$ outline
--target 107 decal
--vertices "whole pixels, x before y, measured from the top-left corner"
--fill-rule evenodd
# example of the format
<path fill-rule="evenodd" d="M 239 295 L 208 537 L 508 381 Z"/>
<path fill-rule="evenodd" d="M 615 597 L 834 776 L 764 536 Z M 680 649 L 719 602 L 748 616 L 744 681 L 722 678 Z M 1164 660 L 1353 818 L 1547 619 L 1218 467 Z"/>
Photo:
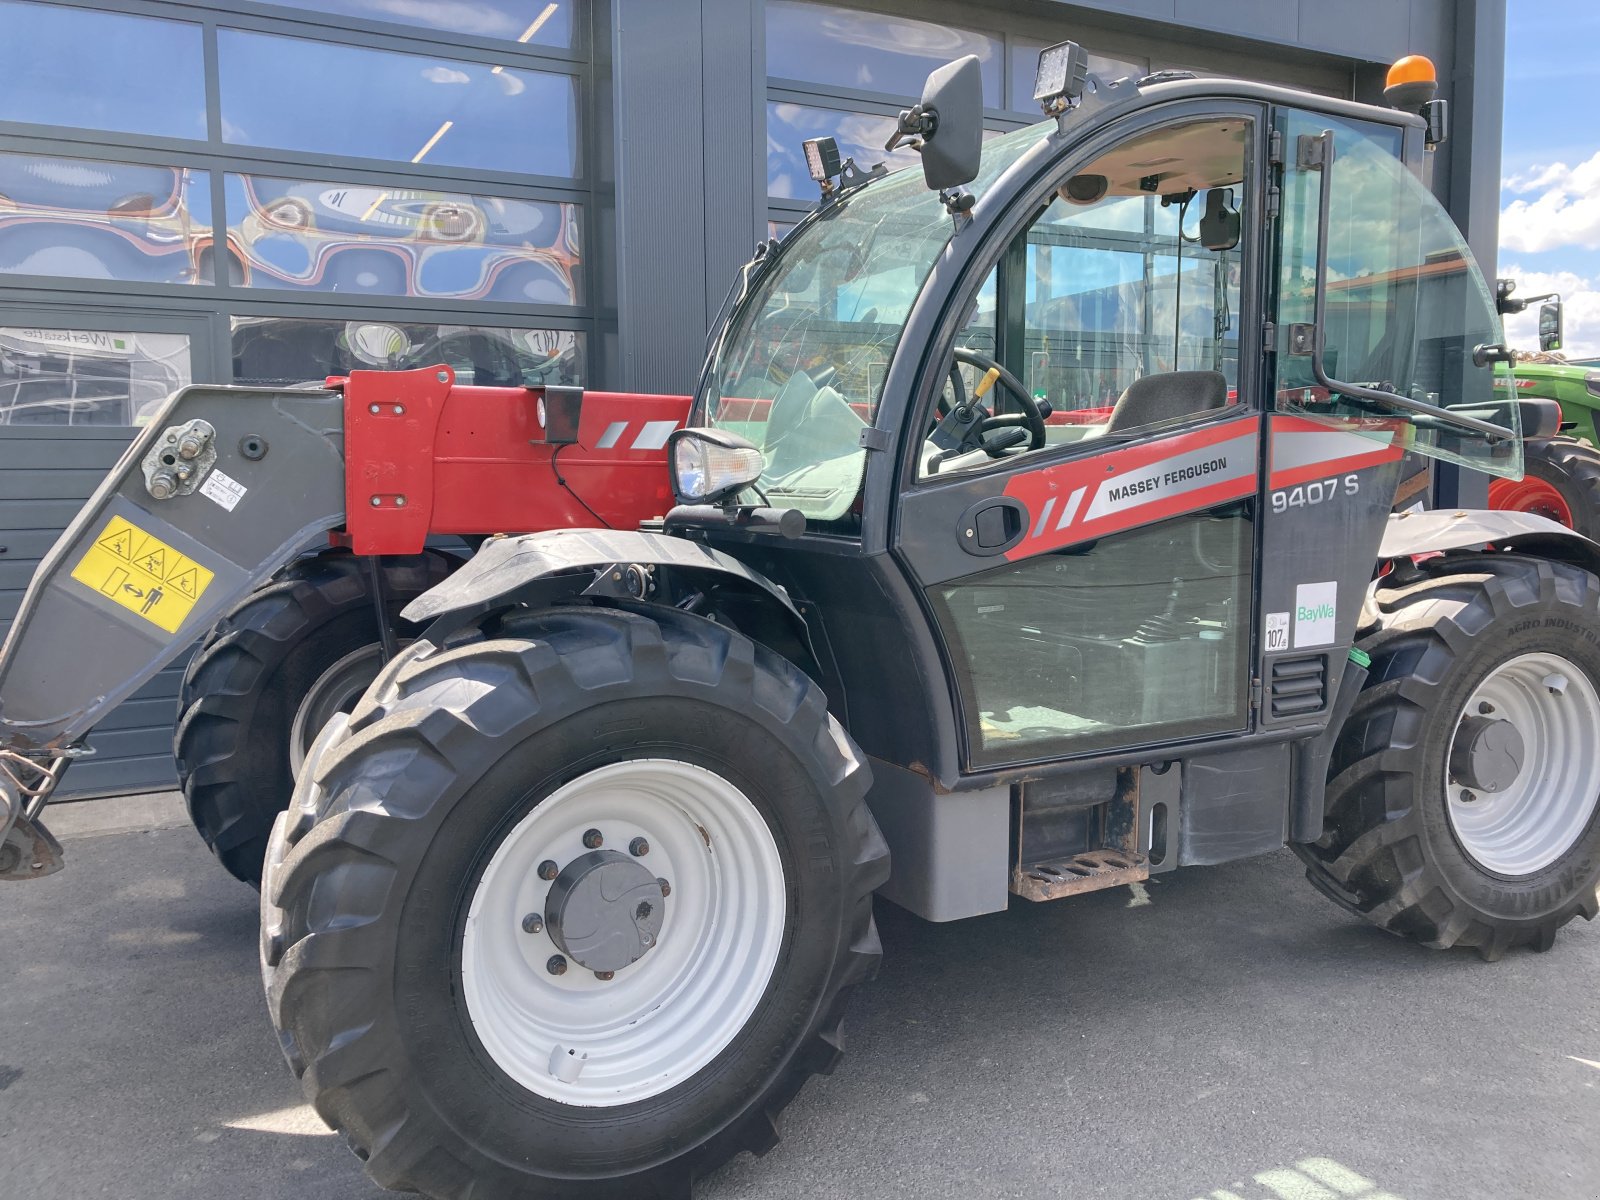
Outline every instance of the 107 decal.
<path fill-rule="evenodd" d="M 1337 496 L 1352 496 L 1360 491 L 1359 475 L 1351 473 L 1339 478 L 1320 480 L 1273 492 L 1270 499 L 1273 513 L 1283 513 L 1298 507 L 1310 507 L 1333 500 Z"/>

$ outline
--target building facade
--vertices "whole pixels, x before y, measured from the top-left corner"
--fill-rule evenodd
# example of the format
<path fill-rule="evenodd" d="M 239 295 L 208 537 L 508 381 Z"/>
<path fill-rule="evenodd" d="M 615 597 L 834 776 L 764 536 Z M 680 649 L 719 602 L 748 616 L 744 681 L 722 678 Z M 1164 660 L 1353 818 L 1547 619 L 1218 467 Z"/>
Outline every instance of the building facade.
<path fill-rule="evenodd" d="M 711 320 L 755 241 L 791 226 L 815 196 L 799 150 L 803 139 L 829 133 L 860 163 L 906 161 L 880 148 L 931 67 L 970 52 L 983 63 L 986 126 L 1002 132 L 1039 119 L 1030 94 L 1038 49 L 1070 36 L 1092 51 L 1092 69 L 1109 77 L 1172 68 L 1245 76 L 1362 100 L 1378 100 L 1387 63 L 1407 52 L 1430 55 L 1453 107 L 1454 133 L 1435 164 L 1434 187 L 1491 269 L 1497 210 L 1505 0 L 1045 0 L 818 3 L 807 0 L 238 0 L 225 6 L 193 0 L 0 0 L 0 27 L 11 50 L 0 88 L 0 618 L 10 619 L 35 563 L 142 421 L 173 388 L 195 381 L 277 386 L 359 369 L 447 363 L 479 385 L 569 381 L 618 390 L 690 390 Z M 177 671 L 166 671 L 95 735 L 97 754 L 68 777 L 81 791 L 167 785 Z"/>

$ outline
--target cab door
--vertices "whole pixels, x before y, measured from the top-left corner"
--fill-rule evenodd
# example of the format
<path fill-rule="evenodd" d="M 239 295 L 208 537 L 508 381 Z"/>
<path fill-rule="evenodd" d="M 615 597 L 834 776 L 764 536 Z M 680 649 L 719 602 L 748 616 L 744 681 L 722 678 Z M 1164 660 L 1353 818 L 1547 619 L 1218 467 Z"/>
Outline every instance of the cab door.
<path fill-rule="evenodd" d="M 964 720 L 964 768 L 971 771 L 1203 739 L 1246 730 L 1251 722 L 1250 673 L 1262 441 L 1259 360 L 1261 242 L 1253 209 L 1262 203 L 1263 115 L 1255 106 L 1213 107 L 1150 123 L 1054 181 L 974 294 L 953 299 L 970 318 L 945 353 L 931 356 L 926 406 L 910 445 L 893 537 L 896 551 L 933 613 Z M 984 391 L 985 412 L 1029 431 L 1023 446 L 1000 424 L 986 445 L 953 442 L 949 424 L 929 439 L 945 410 Z M 1028 400 L 1047 408 L 1040 437 Z"/>

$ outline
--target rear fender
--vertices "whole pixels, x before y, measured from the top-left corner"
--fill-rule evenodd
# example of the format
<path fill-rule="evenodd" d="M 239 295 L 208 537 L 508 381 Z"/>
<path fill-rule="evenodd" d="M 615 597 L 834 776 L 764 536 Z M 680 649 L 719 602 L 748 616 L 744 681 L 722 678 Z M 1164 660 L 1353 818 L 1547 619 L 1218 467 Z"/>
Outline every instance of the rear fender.
<path fill-rule="evenodd" d="M 729 555 L 685 538 L 649 532 L 600 529 L 571 529 L 489 539 L 465 566 L 403 609 L 403 618 L 414 623 L 431 623 L 428 635 L 435 642 L 497 610 L 513 605 L 539 606 L 584 597 L 640 602 L 673 603 L 673 597 L 714 588 L 729 588 L 759 598 L 766 614 L 776 614 L 787 634 L 815 660 L 806 624 L 784 588 Z M 747 629 L 756 639 L 771 644 L 757 629 Z"/>

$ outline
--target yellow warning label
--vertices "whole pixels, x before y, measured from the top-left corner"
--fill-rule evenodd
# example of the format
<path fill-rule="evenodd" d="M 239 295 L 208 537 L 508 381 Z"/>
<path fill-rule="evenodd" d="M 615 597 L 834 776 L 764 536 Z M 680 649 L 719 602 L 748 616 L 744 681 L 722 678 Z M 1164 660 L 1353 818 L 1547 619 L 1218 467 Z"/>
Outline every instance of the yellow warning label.
<path fill-rule="evenodd" d="M 71 572 L 75 580 L 100 592 L 128 610 L 171 633 L 175 633 L 214 578 L 214 573 L 120 517 L 113 517 Z"/>

